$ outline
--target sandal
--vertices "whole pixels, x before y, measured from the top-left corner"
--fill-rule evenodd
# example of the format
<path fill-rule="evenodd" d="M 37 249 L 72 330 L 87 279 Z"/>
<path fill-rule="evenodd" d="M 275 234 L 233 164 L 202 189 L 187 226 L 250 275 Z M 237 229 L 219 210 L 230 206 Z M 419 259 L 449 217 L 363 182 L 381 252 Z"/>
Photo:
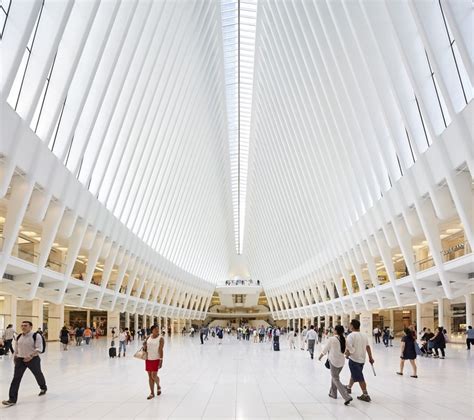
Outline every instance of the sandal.
<path fill-rule="evenodd" d="M 401 375 L 402 377 L 403 373 L 401 372 L 396 372 L 397 375 Z"/>
<path fill-rule="evenodd" d="M 414 378 L 418 378 L 418 376 L 416 375 L 412 375 L 409 377 Z"/>
<path fill-rule="evenodd" d="M 147 398 L 147 400 L 153 399 L 155 395 L 154 394 L 150 394 Z"/>

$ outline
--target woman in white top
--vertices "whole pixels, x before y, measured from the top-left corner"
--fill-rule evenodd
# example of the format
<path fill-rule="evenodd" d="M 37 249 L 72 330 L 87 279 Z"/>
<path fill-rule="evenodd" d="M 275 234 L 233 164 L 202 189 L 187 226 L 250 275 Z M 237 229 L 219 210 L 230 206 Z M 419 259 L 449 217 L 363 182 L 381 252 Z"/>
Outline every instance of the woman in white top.
<path fill-rule="evenodd" d="M 151 399 L 155 397 L 154 390 L 154 385 L 157 384 L 157 395 L 161 395 L 160 381 L 158 375 L 158 370 L 162 367 L 163 361 L 163 356 L 164 338 L 159 336 L 159 330 L 158 326 L 154 325 L 151 328 L 151 334 L 145 341 L 143 345 L 144 350 L 147 352 L 147 358 L 145 361 L 145 367 L 148 374 L 150 394 L 146 399 Z"/>
<path fill-rule="evenodd" d="M 346 341 L 344 335 L 344 327 L 340 325 L 336 325 L 334 332 L 334 335 L 327 340 L 325 345 L 319 358 L 319 361 L 326 354 L 328 354 L 328 358 L 331 375 L 331 385 L 329 393 L 329 397 L 336 399 L 338 390 L 344 400 L 344 404 L 348 405 L 352 400 L 351 396 L 349 395 L 345 386 L 341 382 L 339 376 L 342 369 L 345 363 L 345 357 L 344 353 L 346 349 Z"/>
<path fill-rule="evenodd" d="M 298 334 L 295 332 L 293 328 L 290 328 L 288 335 L 289 346 L 290 350 L 296 349 L 295 342 L 295 338 Z"/>

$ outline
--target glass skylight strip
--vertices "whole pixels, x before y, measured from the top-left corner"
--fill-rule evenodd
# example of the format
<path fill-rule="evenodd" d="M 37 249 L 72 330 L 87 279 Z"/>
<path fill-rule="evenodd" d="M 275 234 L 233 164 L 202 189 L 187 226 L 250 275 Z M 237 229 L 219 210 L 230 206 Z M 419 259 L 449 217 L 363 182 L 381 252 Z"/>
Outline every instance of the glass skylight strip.
<path fill-rule="evenodd" d="M 221 11 L 224 48 L 224 60 L 226 84 L 226 95 L 228 122 L 228 135 L 231 171 L 231 186 L 233 206 L 234 227 L 236 250 L 238 254 L 242 254 L 245 215 L 249 142 L 252 99 L 255 43 L 255 35 L 257 8 L 257 0 L 221 0 Z"/>

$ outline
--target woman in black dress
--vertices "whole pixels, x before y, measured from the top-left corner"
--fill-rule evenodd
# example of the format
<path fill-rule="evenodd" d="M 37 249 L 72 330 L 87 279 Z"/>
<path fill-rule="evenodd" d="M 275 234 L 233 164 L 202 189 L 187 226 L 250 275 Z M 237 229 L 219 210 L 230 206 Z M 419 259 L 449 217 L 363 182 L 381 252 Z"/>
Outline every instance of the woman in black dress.
<path fill-rule="evenodd" d="M 413 334 L 411 330 L 405 327 L 404 332 L 404 336 L 402 339 L 401 346 L 400 367 L 400 371 L 396 373 L 399 375 L 403 375 L 403 372 L 405 360 L 409 360 L 413 370 L 413 375 L 410 376 L 413 378 L 417 378 L 417 368 L 415 360 L 417 356 L 415 346 L 415 340 Z"/>

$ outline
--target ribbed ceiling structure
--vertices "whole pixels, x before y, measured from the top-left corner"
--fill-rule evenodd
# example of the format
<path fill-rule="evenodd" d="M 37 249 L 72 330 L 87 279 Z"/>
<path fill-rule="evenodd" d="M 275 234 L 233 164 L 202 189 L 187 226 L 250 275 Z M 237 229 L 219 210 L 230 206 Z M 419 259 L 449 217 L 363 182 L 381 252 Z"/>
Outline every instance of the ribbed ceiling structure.
<path fill-rule="evenodd" d="M 362 1 L 186 0 L 133 0 L 121 1 L 59 0 L 3 1 L 0 14 L 2 64 L 1 97 L 40 140 L 50 156 L 103 209 L 147 248 L 144 266 L 162 258 L 178 267 L 171 278 L 178 278 L 185 272 L 197 281 L 219 283 L 236 267 L 263 282 L 273 313 L 305 306 L 334 311 L 404 304 L 408 295 L 421 302 L 437 289 L 450 298 L 463 290 L 464 279 L 445 268 L 440 232 L 461 231 L 466 244 L 473 244 L 472 213 L 472 111 L 472 6 L 469 0 Z M 82 234 L 99 259 L 101 234 L 81 202 L 57 205 L 42 176 L 48 170 L 21 161 L 28 153 L 9 144 L 0 150 L 7 163 L 0 175 L 35 172 L 36 188 L 44 193 L 31 207 L 18 186 L 9 205 L 12 210 L 32 213 L 50 200 L 64 218 L 61 225 L 51 216 L 49 230 L 65 230 L 74 243 L 73 227 Z M 416 275 L 422 250 L 435 266 L 433 289 Z M 7 214 L 11 250 L 21 223 Z M 130 250 L 115 241 L 111 222 L 106 242 L 126 256 Z M 393 265 L 403 260 L 405 283 L 400 284 Z M 387 284 L 380 284 L 378 272 L 383 267 Z M 169 301 L 187 292 L 172 289 Z M 0 177 L 1 192 L 8 196 L 6 182 Z"/>
<path fill-rule="evenodd" d="M 472 99 L 472 5 L 466 1 L 280 1 L 260 0 L 258 9 L 253 109 L 244 251 L 253 277 L 262 279 L 269 295 L 277 297 L 275 308 L 286 309 L 332 301 L 331 311 L 345 310 L 346 306 L 332 299 L 351 294 L 350 305 L 357 305 L 352 284 L 360 290 L 378 286 L 376 271 L 384 264 L 388 272 L 393 271 L 393 261 L 401 258 L 412 262 L 417 237 L 428 238 L 430 255 L 440 253 L 439 233 L 434 233 L 430 241 L 429 224 L 436 226 L 440 220 L 429 218 L 412 197 L 425 194 L 425 186 L 416 191 L 421 178 L 434 184 L 447 175 L 434 175 L 441 166 L 427 166 L 426 155 L 434 144 Z M 404 302 L 393 275 L 391 279 L 393 288 L 385 296 L 379 293 L 372 303 L 378 307 L 389 301 L 396 306 Z M 459 159 L 472 163 L 472 134 L 463 121 L 459 136 L 471 146 L 467 155 Z M 441 219 L 453 215 L 452 208 L 444 215 L 436 207 L 436 195 L 432 189 L 424 197 L 433 199 L 437 216 Z M 472 232 L 472 210 L 467 210 L 471 217 L 461 218 L 467 232 Z M 468 181 L 464 180 L 464 197 L 473 197 Z M 415 283 L 418 299 L 425 299 L 423 289 Z M 446 166 L 452 165 L 447 151 L 443 152 Z M 371 303 L 363 295 L 362 306 L 369 307 Z M 412 219 L 416 221 L 417 229 L 411 229 Z M 412 273 L 416 270 L 410 267 L 405 271 Z"/>
<path fill-rule="evenodd" d="M 2 94 L 8 94 L 8 102 L 82 184 L 124 224 L 154 250 L 183 269 L 208 281 L 215 282 L 227 276 L 230 256 L 234 251 L 232 233 L 225 93 L 220 4 L 215 1 L 80 1 L 14 1 L 4 31 L 1 53 L 14 51 L 21 38 L 17 32 L 26 24 L 32 29 L 26 50 L 21 52 L 21 61 L 15 79 L 2 81 Z"/>

